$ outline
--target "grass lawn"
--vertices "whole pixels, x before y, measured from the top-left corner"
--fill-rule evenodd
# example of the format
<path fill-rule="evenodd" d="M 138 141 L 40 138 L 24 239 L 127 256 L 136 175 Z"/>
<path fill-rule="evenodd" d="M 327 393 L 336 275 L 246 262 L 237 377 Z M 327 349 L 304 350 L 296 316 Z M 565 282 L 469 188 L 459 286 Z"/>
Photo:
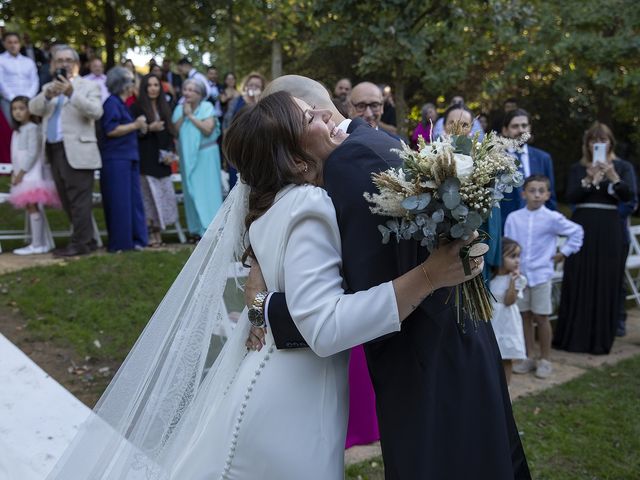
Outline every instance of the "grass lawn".
<path fill-rule="evenodd" d="M 51 346 L 62 345 L 82 356 L 113 360 L 116 365 L 123 359 L 189 255 L 190 250 L 186 248 L 175 252 L 147 252 L 94 256 L 53 266 L 35 268 L 0 276 L 0 314 L 20 318 L 30 336 Z M 624 480 L 640 478 L 640 356 L 612 366 L 589 371 L 586 375 L 565 384 L 515 402 L 514 409 L 534 480 Z M 384 479 L 382 461 L 378 458 L 347 468 L 347 479 Z"/>
<path fill-rule="evenodd" d="M 564 384 L 531 396 L 518 399 L 514 404 L 514 413 L 523 441 L 533 480 L 628 480 L 640 478 L 640 357 L 635 357 L 613 366 L 592 370 L 583 376 Z M 384 476 L 381 457 L 346 468 L 348 480 L 382 480 Z"/>

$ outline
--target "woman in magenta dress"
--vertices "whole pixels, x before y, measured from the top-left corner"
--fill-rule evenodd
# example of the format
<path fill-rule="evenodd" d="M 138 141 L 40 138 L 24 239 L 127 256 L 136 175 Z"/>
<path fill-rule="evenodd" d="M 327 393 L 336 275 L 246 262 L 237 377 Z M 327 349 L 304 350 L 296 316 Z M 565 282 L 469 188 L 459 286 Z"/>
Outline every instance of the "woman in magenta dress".
<path fill-rule="evenodd" d="M 349 415 L 347 435 L 345 449 L 357 445 L 365 445 L 373 443 L 380 439 L 375 403 L 375 396 L 368 369 L 363 346 L 356 346 L 351 351 L 349 370 Z"/>

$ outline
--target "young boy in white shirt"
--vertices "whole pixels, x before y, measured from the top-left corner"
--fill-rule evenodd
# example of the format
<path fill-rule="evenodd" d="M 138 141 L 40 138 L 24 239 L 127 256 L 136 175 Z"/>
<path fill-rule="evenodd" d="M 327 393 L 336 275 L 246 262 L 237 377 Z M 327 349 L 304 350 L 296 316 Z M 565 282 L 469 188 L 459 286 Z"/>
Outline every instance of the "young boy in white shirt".
<path fill-rule="evenodd" d="M 550 180 L 544 175 L 532 175 L 525 180 L 522 195 L 526 202 L 526 206 L 509 214 L 506 220 L 504 235 L 518 242 L 522 249 L 520 271 L 527 279 L 528 284 L 524 291 L 524 298 L 518 300 L 518 305 L 523 317 L 524 334 L 527 351 L 527 359 L 513 366 L 514 373 L 527 373 L 534 370 L 537 378 L 548 378 L 552 372 L 550 357 L 552 334 L 549 316 L 552 312 L 551 295 L 551 282 L 554 272 L 554 265 L 560 262 L 566 257 L 580 250 L 585 232 L 581 226 L 567 219 L 561 213 L 550 210 L 544 206 L 550 195 Z M 537 363 L 534 358 L 535 337 L 534 327 L 537 323 L 540 346 L 540 359 Z M 566 236 L 567 240 L 557 253 L 557 240 L 559 236 Z"/>

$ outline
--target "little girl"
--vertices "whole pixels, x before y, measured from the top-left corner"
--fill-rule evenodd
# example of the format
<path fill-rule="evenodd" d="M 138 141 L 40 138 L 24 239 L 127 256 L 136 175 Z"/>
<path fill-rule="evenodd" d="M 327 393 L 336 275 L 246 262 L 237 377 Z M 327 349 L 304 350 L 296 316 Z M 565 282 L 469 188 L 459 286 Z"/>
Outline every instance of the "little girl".
<path fill-rule="evenodd" d="M 526 285 L 526 278 L 520 274 L 519 270 L 521 249 L 518 243 L 507 237 L 502 238 L 502 264 L 499 268 L 497 273 L 490 282 L 490 289 L 497 301 L 494 305 L 494 314 L 492 320 L 492 324 L 503 362 L 507 384 L 509 384 L 511 379 L 512 359 L 526 359 L 526 350 L 521 315 L 516 302 L 518 297 L 522 297 L 522 292 Z"/>
<path fill-rule="evenodd" d="M 60 201 L 51 175 L 49 166 L 44 164 L 43 146 L 40 126 L 34 122 L 35 118 L 30 113 L 28 107 L 28 98 L 24 96 L 17 96 L 12 101 L 10 105 L 14 131 L 11 142 L 11 157 L 13 169 L 9 199 L 10 203 L 17 208 L 24 208 L 28 212 L 31 231 L 31 245 L 12 251 L 18 255 L 25 255 L 47 253 L 54 247 L 53 240 L 43 208 L 44 205 L 60 207 Z"/>

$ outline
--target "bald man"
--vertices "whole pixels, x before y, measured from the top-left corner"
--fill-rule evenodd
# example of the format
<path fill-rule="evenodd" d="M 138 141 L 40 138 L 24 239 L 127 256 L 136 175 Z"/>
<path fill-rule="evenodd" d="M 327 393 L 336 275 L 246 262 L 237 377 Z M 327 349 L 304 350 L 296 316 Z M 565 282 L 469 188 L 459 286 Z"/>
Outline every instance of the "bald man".
<path fill-rule="evenodd" d="M 367 362 L 375 390 L 386 479 L 401 480 L 431 479 L 466 480 L 472 478 L 498 480 L 531 479 L 513 416 L 499 352 L 490 323 L 465 320 L 466 332 L 457 324 L 455 302 L 448 300 L 452 292 L 448 288 L 435 291 L 403 322 L 401 331 L 365 344 Z M 388 135 L 371 128 L 360 117 L 349 121 L 337 112 L 326 89 L 319 83 L 305 77 L 289 75 L 277 78 L 268 86 L 263 95 L 284 90 L 318 108 L 330 110 L 337 125 L 351 134 L 327 159 L 324 166 L 324 185 L 335 207 L 341 236 L 343 262 L 342 269 L 347 291 L 354 292 L 365 290 L 398 277 L 425 259 L 427 252 L 414 241 L 382 243 L 378 227 L 386 219 L 372 214 L 363 196 L 364 192 L 377 193 L 370 175 L 401 165 L 400 157 L 390 150 L 399 148 L 399 143 Z M 284 293 L 268 293 L 264 314 L 279 349 L 308 348 L 290 315 Z M 252 305 L 257 289 L 266 289 L 253 270 L 248 281 L 247 302 Z"/>

